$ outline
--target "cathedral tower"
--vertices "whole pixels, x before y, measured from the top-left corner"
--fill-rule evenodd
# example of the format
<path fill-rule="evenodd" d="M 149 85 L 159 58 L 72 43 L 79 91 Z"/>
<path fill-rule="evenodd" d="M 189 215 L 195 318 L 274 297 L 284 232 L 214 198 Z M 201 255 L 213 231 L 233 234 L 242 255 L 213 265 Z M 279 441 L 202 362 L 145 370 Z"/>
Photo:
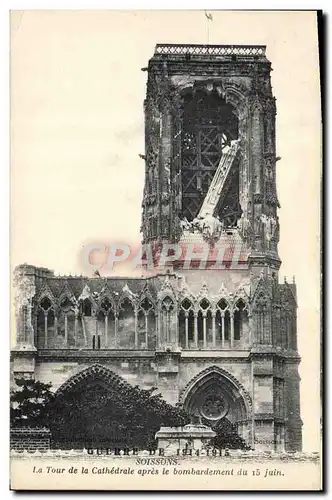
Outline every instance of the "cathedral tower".
<path fill-rule="evenodd" d="M 143 243 L 152 245 L 158 251 L 167 244 L 182 249 L 185 254 L 174 255 L 167 269 L 159 267 L 148 276 L 133 277 L 97 276 L 57 276 L 52 271 L 26 264 L 18 267 L 15 272 L 16 344 L 12 350 L 12 378 L 27 377 L 53 383 L 52 388 L 70 402 L 74 394 L 80 398 L 87 417 L 81 430 L 82 436 L 90 436 L 95 447 L 113 446 L 108 409 L 103 407 L 103 398 L 94 404 L 86 387 L 98 387 L 97 395 L 109 391 L 116 394 L 128 388 L 125 382 L 148 389 L 155 386 L 169 404 L 181 403 L 191 416 L 215 428 L 226 420 L 235 425 L 240 436 L 255 449 L 279 451 L 302 449 L 296 317 L 297 303 L 295 283 L 279 283 L 280 259 L 278 253 L 279 227 L 277 210 L 279 205 L 276 189 L 275 104 L 270 81 L 271 64 L 266 57 L 264 46 L 163 45 L 157 45 L 147 68 L 147 93 L 145 101 L 145 178 L 142 225 Z M 63 419 L 63 432 L 71 433 L 78 443 L 76 423 L 82 417 L 69 418 L 70 412 Z M 95 419 L 99 419 L 100 437 L 95 434 Z M 187 267 L 188 251 L 196 255 Z"/>
<path fill-rule="evenodd" d="M 189 45 L 157 45 L 155 53 L 149 62 L 148 71 L 147 94 L 145 102 L 146 168 L 146 181 L 144 190 L 142 231 L 145 242 L 180 242 L 188 228 L 192 234 L 198 228 L 197 221 L 205 220 L 205 236 L 216 239 L 219 231 L 229 234 L 237 233 L 248 248 L 251 266 L 267 266 L 276 272 L 280 265 L 277 248 L 279 233 L 277 210 L 279 205 L 276 190 L 275 114 L 276 108 L 270 81 L 271 63 L 266 59 L 264 46 L 211 46 Z M 227 152 L 233 143 L 234 155 L 231 150 L 227 159 Z"/>
<path fill-rule="evenodd" d="M 296 320 L 296 287 L 294 283 L 278 284 L 278 272 L 281 262 L 278 254 L 279 224 L 277 212 L 279 205 L 276 187 L 276 155 L 275 130 L 276 104 L 271 85 L 271 62 L 266 58 L 266 46 L 219 46 L 158 44 L 149 62 L 145 108 L 146 165 L 142 225 L 143 242 L 159 247 L 166 243 L 179 243 L 187 251 L 189 246 L 207 243 L 209 247 L 221 253 L 224 266 L 216 271 L 215 266 L 201 265 L 184 268 L 180 258 L 172 264 L 173 271 L 183 279 L 183 289 L 199 299 L 196 308 L 189 299 L 179 303 L 179 324 L 167 338 L 188 348 L 210 350 L 221 349 L 222 362 L 227 365 L 240 356 L 239 350 L 248 349 L 251 369 L 250 382 L 253 401 L 252 434 L 257 442 L 273 441 L 276 447 L 299 448 L 301 444 L 301 422 L 299 414 L 299 389 Z"/>

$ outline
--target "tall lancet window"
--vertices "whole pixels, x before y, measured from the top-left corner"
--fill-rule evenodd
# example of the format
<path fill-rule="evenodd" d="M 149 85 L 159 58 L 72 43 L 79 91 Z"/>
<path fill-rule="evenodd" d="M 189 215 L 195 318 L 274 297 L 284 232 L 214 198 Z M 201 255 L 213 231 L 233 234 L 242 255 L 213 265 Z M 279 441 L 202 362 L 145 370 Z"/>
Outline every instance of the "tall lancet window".
<path fill-rule="evenodd" d="M 155 314 L 154 307 L 151 301 L 148 297 L 144 297 L 140 304 L 138 312 L 138 347 L 146 349 L 155 347 Z"/>
<path fill-rule="evenodd" d="M 238 138 L 238 120 L 234 112 L 234 108 L 229 104 L 215 91 L 209 93 L 202 89 L 196 89 L 184 95 L 183 108 L 182 155 L 181 177 L 182 191 L 182 217 L 190 222 L 197 216 L 219 164 L 226 147 L 230 147 L 231 141 Z M 215 214 L 224 220 L 226 226 L 236 225 L 237 220 L 240 216 L 238 167 L 235 165 L 223 192 Z"/>
<path fill-rule="evenodd" d="M 41 301 L 39 305 L 39 310 L 37 316 L 37 343 L 39 348 L 48 348 L 54 336 L 54 326 L 55 316 L 53 307 L 51 302 L 48 297 L 44 297 Z"/>
<path fill-rule="evenodd" d="M 172 341 L 171 335 L 174 316 L 174 304 L 173 300 L 169 297 L 164 297 L 161 308 L 161 328 L 162 338 L 163 342 L 168 343 Z"/>

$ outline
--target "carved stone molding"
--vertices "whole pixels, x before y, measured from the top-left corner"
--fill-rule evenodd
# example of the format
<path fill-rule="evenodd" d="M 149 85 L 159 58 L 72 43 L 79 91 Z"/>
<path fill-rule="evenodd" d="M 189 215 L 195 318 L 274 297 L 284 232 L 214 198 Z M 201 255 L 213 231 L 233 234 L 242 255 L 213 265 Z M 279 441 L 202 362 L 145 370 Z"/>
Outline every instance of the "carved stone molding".
<path fill-rule="evenodd" d="M 100 364 L 94 364 L 84 369 L 75 374 L 71 377 L 63 384 L 59 387 L 55 393 L 55 398 L 64 395 L 65 393 L 83 380 L 91 376 L 99 375 L 107 384 L 119 386 L 118 387 L 123 387 L 132 388 L 132 386 L 121 377 L 111 370 L 105 366 Z"/>

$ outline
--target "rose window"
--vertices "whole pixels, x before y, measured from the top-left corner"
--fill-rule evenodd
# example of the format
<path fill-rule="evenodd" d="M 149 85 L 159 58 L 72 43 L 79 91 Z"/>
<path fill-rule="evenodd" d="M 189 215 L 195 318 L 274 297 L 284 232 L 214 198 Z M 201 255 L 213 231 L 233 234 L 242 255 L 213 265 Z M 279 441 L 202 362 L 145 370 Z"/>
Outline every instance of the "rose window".
<path fill-rule="evenodd" d="M 210 395 L 206 397 L 206 398 L 201 408 L 201 413 L 203 417 L 209 420 L 217 420 L 224 417 L 228 412 L 228 404 L 223 397 L 215 395 Z"/>

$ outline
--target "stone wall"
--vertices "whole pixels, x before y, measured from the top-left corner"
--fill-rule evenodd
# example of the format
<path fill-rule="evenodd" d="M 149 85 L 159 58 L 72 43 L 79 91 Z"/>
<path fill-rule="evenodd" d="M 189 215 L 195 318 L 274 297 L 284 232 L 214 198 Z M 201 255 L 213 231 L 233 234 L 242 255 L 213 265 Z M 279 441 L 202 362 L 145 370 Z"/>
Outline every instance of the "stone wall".
<path fill-rule="evenodd" d="M 210 373 L 210 370 L 221 370 L 233 379 L 239 390 L 244 390 L 253 400 L 253 406 L 255 426 L 255 447 L 272 450 L 280 441 L 286 450 L 293 451 L 301 449 L 301 429 L 299 389 L 299 379 L 297 369 L 297 360 L 288 359 L 281 368 L 271 355 L 253 354 L 248 351 L 221 351 L 207 352 L 203 350 L 178 352 L 116 351 L 100 351 L 99 356 L 84 351 L 63 352 L 37 353 L 33 376 L 44 383 L 52 382 L 54 392 L 72 377 L 95 364 L 104 366 L 121 377 L 133 386 L 138 385 L 143 389 L 157 387 L 163 398 L 169 403 L 174 405 L 183 399 L 188 389 L 200 376 Z M 16 374 L 24 375 L 24 362 L 21 368 L 18 361 L 23 357 L 16 359 Z M 253 376 L 255 382 L 253 388 Z"/>
<path fill-rule="evenodd" d="M 21 451 L 25 450 L 29 452 L 40 451 L 46 451 L 50 449 L 51 434 L 49 430 L 45 428 L 36 429 L 32 428 L 12 428 L 10 434 L 10 447 L 12 450 Z"/>
<path fill-rule="evenodd" d="M 169 359 L 164 355 L 148 358 L 130 358 L 126 359 L 112 358 L 97 361 L 122 377 L 132 385 L 138 385 L 144 389 L 148 389 L 156 385 L 164 399 L 173 405 L 179 401 L 180 393 L 191 380 L 202 371 L 214 366 L 224 369 L 237 379 L 242 386 L 249 392 L 251 391 L 250 364 L 246 358 L 234 360 L 230 359 L 224 359 L 216 353 L 216 357 L 210 358 L 187 358 L 180 361 L 177 357 Z M 91 360 L 83 360 L 78 362 L 62 361 L 43 362 L 36 365 L 35 376 L 38 380 L 47 383 L 51 381 L 55 391 L 72 376 L 77 374 L 92 364 Z"/>
<path fill-rule="evenodd" d="M 143 358 L 145 359 L 129 358 L 124 359 L 118 358 L 110 358 L 107 360 L 92 360 L 105 366 L 123 378 L 132 385 L 139 385 L 145 389 L 150 388 L 156 384 L 156 375 L 153 358 L 151 359 Z M 90 360 L 82 360 L 74 361 L 54 361 L 38 363 L 36 367 L 35 377 L 39 380 L 46 383 L 52 381 L 53 389 L 56 390 L 71 377 L 79 373 L 93 364 Z"/>
<path fill-rule="evenodd" d="M 292 361 L 294 362 L 288 361 L 285 366 L 285 403 L 284 407 L 285 411 L 285 415 L 287 422 L 285 439 L 286 451 L 302 451 L 302 421 L 300 415 L 300 392 L 299 388 L 300 382 L 300 378 L 298 372 L 298 360 Z"/>

